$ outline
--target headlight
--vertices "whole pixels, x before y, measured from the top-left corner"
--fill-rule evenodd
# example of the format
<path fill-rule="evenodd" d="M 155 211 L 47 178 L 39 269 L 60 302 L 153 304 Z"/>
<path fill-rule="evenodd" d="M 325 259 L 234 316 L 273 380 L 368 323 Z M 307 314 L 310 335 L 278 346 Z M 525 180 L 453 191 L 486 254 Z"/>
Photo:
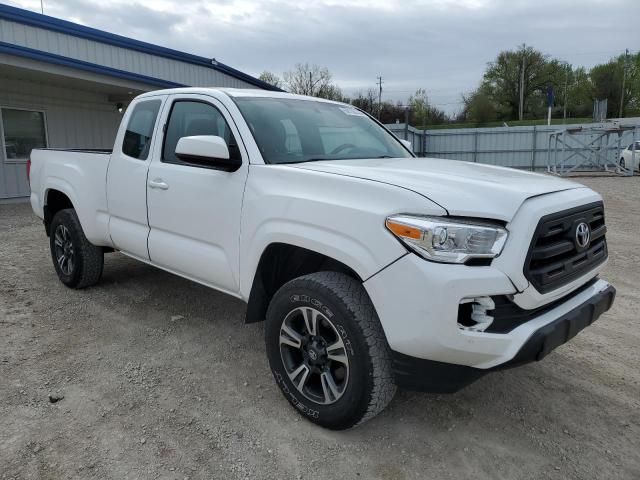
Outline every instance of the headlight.
<path fill-rule="evenodd" d="M 464 263 L 471 258 L 494 258 L 501 253 L 508 235 L 507 230 L 501 226 L 478 220 L 474 221 L 463 219 L 450 219 L 438 217 L 425 217 L 405 215 L 394 215 L 386 218 L 386 227 L 408 247 L 426 259 L 438 262 L 451 263 Z"/>

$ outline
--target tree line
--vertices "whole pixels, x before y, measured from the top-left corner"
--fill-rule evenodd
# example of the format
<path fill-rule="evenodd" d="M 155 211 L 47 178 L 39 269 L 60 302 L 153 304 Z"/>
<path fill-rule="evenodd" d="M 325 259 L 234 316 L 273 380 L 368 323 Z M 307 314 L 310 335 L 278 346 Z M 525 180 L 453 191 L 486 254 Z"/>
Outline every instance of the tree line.
<path fill-rule="evenodd" d="M 379 118 L 382 123 L 404 122 L 405 116 L 409 114 L 409 123 L 413 125 L 422 124 L 441 124 L 450 120 L 444 111 L 430 104 L 425 89 L 418 89 L 409 99 L 406 105 L 399 101 L 397 102 L 385 101 L 379 102 L 378 91 L 372 88 L 364 92 L 358 92 L 352 97 L 344 95 L 341 88 L 333 82 L 333 77 L 328 68 L 306 63 L 297 63 L 292 70 L 284 72 L 281 77 L 269 71 L 265 71 L 258 77 L 263 81 L 292 93 L 313 96 L 352 104 L 375 117 Z"/>
<path fill-rule="evenodd" d="M 419 89 L 405 102 L 378 101 L 378 90 L 372 88 L 349 97 L 343 94 L 342 90 L 333 80 L 331 72 L 325 67 L 300 63 L 280 77 L 268 71 L 262 72 L 260 79 L 292 93 L 315 96 L 350 103 L 378 118 L 384 123 L 404 122 L 405 115 L 409 115 L 409 123 L 416 126 L 435 125 L 446 123 L 472 123 L 480 125 L 498 121 L 541 119 L 546 117 L 548 101 L 552 96 L 552 118 L 569 118 L 591 117 L 594 100 L 607 99 L 607 118 L 613 118 L 640 115 L 640 52 L 633 54 L 623 54 L 588 69 L 581 66 L 575 66 L 544 54 L 530 46 L 523 45 L 515 49 L 500 52 L 494 61 L 488 63 L 477 88 L 471 92 L 461 96 L 462 109 L 454 115 L 449 115 L 431 103 L 424 88 Z"/>

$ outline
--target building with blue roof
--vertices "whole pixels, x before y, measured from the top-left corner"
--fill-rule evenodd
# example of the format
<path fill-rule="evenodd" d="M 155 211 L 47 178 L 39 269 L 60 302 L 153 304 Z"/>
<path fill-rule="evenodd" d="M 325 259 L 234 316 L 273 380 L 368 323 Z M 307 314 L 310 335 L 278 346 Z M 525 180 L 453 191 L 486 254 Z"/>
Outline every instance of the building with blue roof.
<path fill-rule="evenodd" d="M 183 86 L 229 87 L 280 90 L 273 86 L 211 58 L 206 58 L 147 43 L 0 3 L 0 201 L 26 198 L 29 194 L 25 165 L 28 152 L 33 147 L 66 148 L 112 148 L 122 111 L 133 97 L 146 91 Z"/>

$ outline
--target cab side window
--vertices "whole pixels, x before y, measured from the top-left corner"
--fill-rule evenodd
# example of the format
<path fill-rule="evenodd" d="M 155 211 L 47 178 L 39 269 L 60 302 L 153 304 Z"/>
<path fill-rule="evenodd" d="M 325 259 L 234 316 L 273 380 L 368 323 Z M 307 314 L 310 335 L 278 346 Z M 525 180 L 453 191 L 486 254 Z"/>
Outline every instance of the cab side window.
<path fill-rule="evenodd" d="M 130 117 L 124 137 L 122 147 L 122 152 L 126 155 L 133 158 L 144 160 L 148 158 L 152 136 L 156 120 L 161 104 L 161 100 L 151 100 L 137 103 Z"/>
<path fill-rule="evenodd" d="M 198 101 L 176 100 L 172 107 L 167 124 L 162 153 L 162 161 L 168 163 L 189 164 L 180 160 L 175 154 L 176 147 L 180 138 L 188 136 L 211 135 L 222 137 L 227 144 L 231 159 L 240 159 L 241 155 L 235 139 L 225 119 L 217 108 L 205 102 Z"/>

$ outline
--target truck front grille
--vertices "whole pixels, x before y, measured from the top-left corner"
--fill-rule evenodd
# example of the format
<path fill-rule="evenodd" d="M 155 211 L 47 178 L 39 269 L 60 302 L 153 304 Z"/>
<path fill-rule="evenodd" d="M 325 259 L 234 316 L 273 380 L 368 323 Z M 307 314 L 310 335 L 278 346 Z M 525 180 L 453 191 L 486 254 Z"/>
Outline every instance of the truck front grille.
<path fill-rule="evenodd" d="M 524 266 L 524 275 L 539 292 L 544 294 L 568 283 L 584 274 L 606 260 L 608 254 L 605 235 L 606 229 L 604 214 L 604 208 L 602 202 L 598 202 L 548 215 L 541 218 L 535 231 L 533 237 Z M 589 240 L 585 245 L 581 245 L 577 230 L 584 222 L 589 228 Z M 585 239 L 583 234 L 580 239 Z"/>

